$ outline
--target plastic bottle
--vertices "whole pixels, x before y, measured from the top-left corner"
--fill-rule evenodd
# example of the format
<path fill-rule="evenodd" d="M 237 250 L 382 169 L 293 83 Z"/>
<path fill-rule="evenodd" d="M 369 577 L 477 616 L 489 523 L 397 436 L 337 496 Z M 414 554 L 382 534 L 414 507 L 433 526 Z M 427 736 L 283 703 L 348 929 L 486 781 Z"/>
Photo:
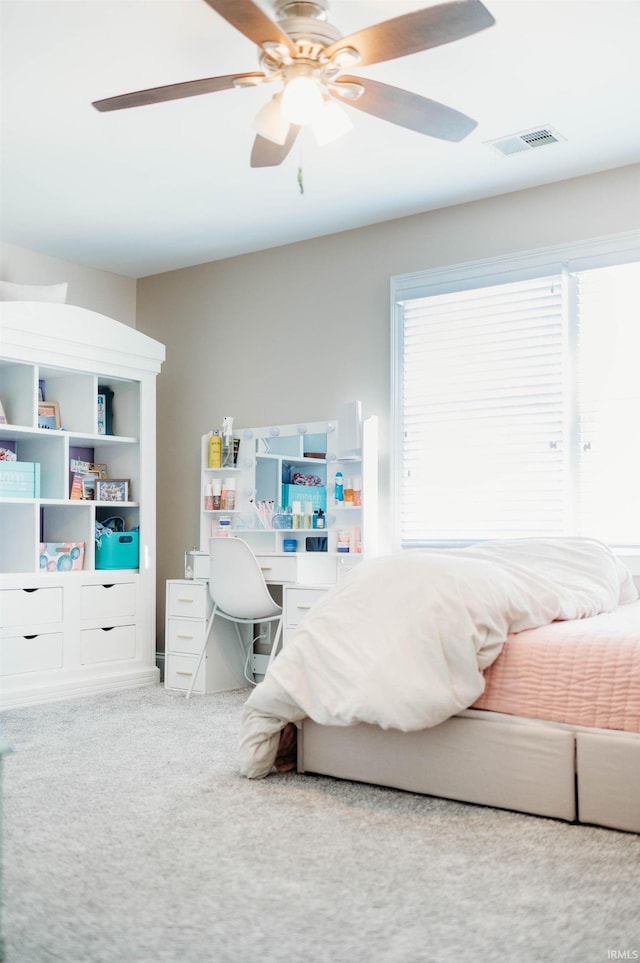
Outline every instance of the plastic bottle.
<path fill-rule="evenodd" d="M 209 445 L 208 468 L 218 468 L 222 467 L 222 439 L 218 432 L 213 432 L 209 441 Z"/>
<path fill-rule="evenodd" d="M 218 478 L 214 478 L 211 483 L 212 493 L 212 506 L 213 510 L 220 510 L 221 506 L 222 480 Z"/>
<path fill-rule="evenodd" d="M 362 482 L 360 477 L 355 477 L 353 484 L 353 502 L 354 506 L 359 507 L 362 505 Z"/>
<path fill-rule="evenodd" d="M 228 511 L 235 509 L 236 481 L 234 478 L 225 478 L 222 483 L 221 508 Z"/>
<path fill-rule="evenodd" d="M 293 529 L 299 529 L 301 526 L 301 503 L 298 501 L 294 501 L 292 505 L 292 513 Z"/>
<path fill-rule="evenodd" d="M 353 505 L 354 499 L 354 490 L 352 480 L 349 478 L 345 478 L 343 486 L 343 499 L 345 504 Z"/>
<path fill-rule="evenodd" d="M 325 525 L 325 518 L 323 510 L 320 508 L 317 513 L 317 520 L 316 525 L 317 529 L 324 529 Z"/>
<path fill-rule="evenodd" d="M 312 529 L 313 507 L 311 502 L 305 502 L 304 507 L 304 518 L 303 527 L 308 529 Z"/>
<path fill-rule="evenodd" d="M 335 495 L 334 493 L 335 502 L 342 504 L 344 499 L 343 476 L 342 472 L 338 471 L 335 476 Z"/>
<path fill-rule="evenodd" d="M 213 490 L 211 484 L 207 484 L 205 489 L 204 504 L 204 509 L 207 511 L 213 510 L 214 505 Z"/>

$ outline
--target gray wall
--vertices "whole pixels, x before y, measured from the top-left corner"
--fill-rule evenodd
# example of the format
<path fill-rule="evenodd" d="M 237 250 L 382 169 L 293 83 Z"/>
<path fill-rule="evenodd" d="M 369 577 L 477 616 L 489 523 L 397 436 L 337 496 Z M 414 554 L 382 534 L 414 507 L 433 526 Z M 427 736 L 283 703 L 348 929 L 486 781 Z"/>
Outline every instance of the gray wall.
<path fill-rule="evenodd" d="M 338 401 L 362 399 L 364 413 L 381 416 L 381 525 L 383 533 L 388 512 L 389 468 L 390 329 L 389 284 L 393 275 L 640 229 L 640 165 L 636 165 L 378 225 L 138 280 L 137 328 L 167 345 L 167 359 L 158 384 L 158 627 L 162 633 L 165 579 L 182 576 L 184 549 L 198 542 L 199 440 L 202 433 L 220 425 L 223 415 L 233 415 L 237 427 L 318 420 L 333 417 Z"/>
<path fill-rule="evenodd" d="M 68 282 L 67 303 L 93 310 L 132 326 L 136 327 L 136 281 L 108 272 L 84 267 L 59 259 L 40 254 L 8 243 L 0 243 L 0 278 L 5 281 L 22 284 L 43 285 Z"/>

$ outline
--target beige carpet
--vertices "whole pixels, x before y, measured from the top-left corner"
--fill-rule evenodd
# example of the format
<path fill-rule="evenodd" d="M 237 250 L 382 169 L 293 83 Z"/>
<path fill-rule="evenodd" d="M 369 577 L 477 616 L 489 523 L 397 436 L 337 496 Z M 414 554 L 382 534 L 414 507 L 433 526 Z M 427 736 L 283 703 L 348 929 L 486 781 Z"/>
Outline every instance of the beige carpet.
<path fill-rule="evenodd" d="M 596 963 L 640 956 L 640 837 L 317 777 L 292 774 L 251 783 L 238 774 L 236 751 L 240 714 L 247 690 L 191 699 L 159 688 L 146 688 L 2 713 L 2 739 L 16 750 L 4 762 L 4 927 L 8 963 L 443 963 Z"/>

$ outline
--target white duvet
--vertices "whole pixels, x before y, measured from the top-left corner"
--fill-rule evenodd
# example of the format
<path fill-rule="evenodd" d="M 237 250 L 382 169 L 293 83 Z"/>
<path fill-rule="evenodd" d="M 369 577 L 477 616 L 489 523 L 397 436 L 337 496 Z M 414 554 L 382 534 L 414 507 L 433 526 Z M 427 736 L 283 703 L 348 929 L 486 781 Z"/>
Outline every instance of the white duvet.
<path fill-rule="evenodd" d="M 549 539 L 541 538 L 486 542 L 459 551 L 408 551 L 364 561 L 333 588 L 311 611 L 248 699 L 244 709 L 240 742 L 240 770 L 250 778 L 260 778 L 271 772 L 276 756 L 280 732 L 288 722 L 298 723 L 307 716 L 323 725 L 346 726 L 363 722 L 408 731 L 434 726 L 475 702 L 484 690 L 483 671 L 499 654 L 508 634 L 562 620 L 589 617 L 638 597 L 630 574 L 605 544 L 586 538 Z"/>

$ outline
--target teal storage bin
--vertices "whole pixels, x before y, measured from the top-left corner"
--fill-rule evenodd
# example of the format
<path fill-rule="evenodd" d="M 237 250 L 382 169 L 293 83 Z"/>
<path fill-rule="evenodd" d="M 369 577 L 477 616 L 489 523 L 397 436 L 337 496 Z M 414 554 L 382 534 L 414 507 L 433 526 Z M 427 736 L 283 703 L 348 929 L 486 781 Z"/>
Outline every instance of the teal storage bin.
<path fill-rule="evenodd" d="M 109 569 L 137 569 L 139 565 L 139 533 L 135 531 L 118 533 L 114 532 L 103 534 L 98 545 L 96 542 L 95 561 L 95 568 L 100 570 Z"/>

